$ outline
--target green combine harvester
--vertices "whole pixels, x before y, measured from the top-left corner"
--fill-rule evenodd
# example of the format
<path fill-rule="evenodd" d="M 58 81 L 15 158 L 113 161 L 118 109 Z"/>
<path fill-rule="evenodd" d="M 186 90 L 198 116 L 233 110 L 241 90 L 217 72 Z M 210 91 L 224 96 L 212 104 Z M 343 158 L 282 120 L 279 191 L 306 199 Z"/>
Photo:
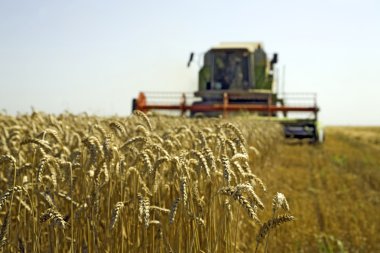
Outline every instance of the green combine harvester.
<path fill-rule="evenodd" d="M 317 120 L 318 108 L 315 93 L 300 93 L 278 94 L 276 87 L 276 82 L 274 77 L 275 67 L 279 57 L 275 53 L 269 61 L 261 43 L 221 43 L 220 45 L 213 47 L 205 53 L 203 65 L 199 71 L 199 79 L 198 90 L 192 94 L 178 93 L 154 93 L 140 92 L 139 97 L 133 100 L 133 110 L 137 109 L 144 111 L 152 110 L 179 111 L 183 114 L 194 116 L 200 115 L 211 117 L 227 116 L 237 112 L 248 111 L 255 115 L 280 122 L 283 126 L 284 136 L 288 138 L 307 139 L 314 143 L 323 140 L 323 135 Z M 188 66 L 192 63 L 194 54 L 191 53 Z"/>

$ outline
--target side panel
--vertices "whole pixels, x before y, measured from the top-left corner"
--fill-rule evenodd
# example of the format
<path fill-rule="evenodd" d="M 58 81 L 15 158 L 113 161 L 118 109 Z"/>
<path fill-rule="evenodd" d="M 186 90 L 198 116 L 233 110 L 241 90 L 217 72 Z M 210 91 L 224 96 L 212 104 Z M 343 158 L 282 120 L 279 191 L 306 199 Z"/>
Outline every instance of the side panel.
<path fill-rule="evenodd" d="M 267 57 L 265 51 L 260 47 L 259 47 L 254 51 L 253 56 L 254 72 L 255 82 L 254 80 L 255 85 L 255 89 L 260 89 L 271 90 L 272 83 L 267 81 L 267 65 L 268 67 Z"/>
<path fill-rule="evenodd" d="M 212 63 L 211 55 L 208 51 L 204 56 L 204 62 L 202 67 L 199 71 L 199 73 L 198 78 L 199 76 L 198 85 L 198 91 L 202 91 L 206 90 L 211 89 L 211 84 L 212 70 L 212 66 L 211 61 Z"/>

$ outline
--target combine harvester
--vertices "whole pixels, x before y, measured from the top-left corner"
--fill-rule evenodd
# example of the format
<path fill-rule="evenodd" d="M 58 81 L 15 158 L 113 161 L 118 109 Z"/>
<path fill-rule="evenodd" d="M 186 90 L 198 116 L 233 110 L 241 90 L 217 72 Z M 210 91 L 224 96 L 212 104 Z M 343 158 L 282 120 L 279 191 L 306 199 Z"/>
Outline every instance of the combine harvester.
<path fill-rule="evenodd" d="M 314 143 L 323 140 L 322 130 L 318 126 L 317 115 L 319 110 L 316 99 L 316 93 L 299 93 L 278 94 L 276 87 L 276 82 L 274 76 L 274 66 L 277 62 L 277 54 L 269 61 L 260 43 L 223 43 L 212 48 L 205 53 L 203 64 L 199 72 L 199 82 L 198 91 L 189 94 L 184 93 L 140 92 L 137 98 L 133 100 L 133 110 L 148 111 L 152 110 L 169 111 L 178 111 L 183 115 L 195 116 L 200 115 L 211 117 L 227 116 L 237 112 L 248 111 L 255 115 L 280 122 L 283 126 L 285 138 L 307 139 Z M 192 52 L 187 66 L 189 66 L 194 57 Z"/>

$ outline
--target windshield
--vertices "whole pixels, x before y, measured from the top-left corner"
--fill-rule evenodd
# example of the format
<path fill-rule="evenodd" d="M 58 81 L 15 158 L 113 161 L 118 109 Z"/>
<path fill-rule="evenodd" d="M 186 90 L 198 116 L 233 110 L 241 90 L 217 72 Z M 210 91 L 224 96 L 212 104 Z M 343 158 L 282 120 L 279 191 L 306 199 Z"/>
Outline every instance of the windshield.
<path fill-rule="evenodd" d="M 213 61 L 214 70 L 213 73 L 213 88 L 218 90 L 223 89 L 248 89 L 250 85 L 249 82 L 249 68 L 248 64 L 249 60 L 249 53 L 245 50 L 217 50 L 212 53 L 214 54 Z"/>

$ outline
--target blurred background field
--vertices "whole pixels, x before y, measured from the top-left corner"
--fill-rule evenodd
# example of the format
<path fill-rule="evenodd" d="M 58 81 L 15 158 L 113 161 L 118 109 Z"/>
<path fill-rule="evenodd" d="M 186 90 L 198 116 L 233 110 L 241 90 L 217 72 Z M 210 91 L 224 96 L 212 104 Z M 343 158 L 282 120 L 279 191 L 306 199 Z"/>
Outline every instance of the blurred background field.
<path fill-rule="evenodd" d="M 380 217 L 379 213 L 380 199 L 380 142 L 380 128 L 354 127 L 329 127 L 325 129 L 326 141 L 323 145 L 314 146 L 306 145 L 280 145 L 275 157 L 262 172 L 258 173 L 268 185 L 283 190 L 288 199 L 292 209 L 292 213 L 297 217 L 297 221 L 278 234 L 278 246 L 285 248 L 284 252 L 380 252 Z M 277 248 L 272 248 L 271 252 L 279 252 Z"/>

